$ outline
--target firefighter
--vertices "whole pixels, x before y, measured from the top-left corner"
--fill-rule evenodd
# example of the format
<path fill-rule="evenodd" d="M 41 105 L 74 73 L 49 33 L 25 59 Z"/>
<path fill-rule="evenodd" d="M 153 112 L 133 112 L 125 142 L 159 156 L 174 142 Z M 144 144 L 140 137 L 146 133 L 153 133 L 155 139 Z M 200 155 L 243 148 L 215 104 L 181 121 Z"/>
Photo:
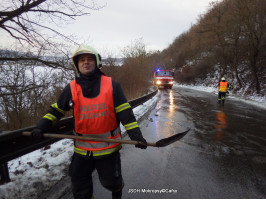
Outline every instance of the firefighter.
<path fill-rule="evenodd" d="M 227 90 L 227 88 L 230 89 L 234 88 L 227 82 L 226 83 L 226 79 L 223 77 L 222 76 L 221 81 L 219 84 L 218 100 L 218 103 L 224 105 L 226 94 L 226 93 L 230 93 Z"/>
<path fill-rule="evenodd" d="M 48 131 L 56 121 L 63 117 L 66 111 L 73 109 L 74 121 L 74 134 L 81 136 L 92 136 L 102 138 L 106 138 L 117 139 L 121 138 L 121 133 L 119 124 L 122 123 L 131 139 L 143 142 L 135 146 L 145 150 L 147 142 L 143 137 L 131 107 L 127 101 L 119 83 L 108 77 L 100 70 L 101 66 L 101 58 L 97 51 L 91 47 L 86 45 L 80 45 L 74 53 L 72 59 L 78 76 L 66 86 L 56 102 L 50 106 L 48 112 L 39 122 L 36 127 L 32 132 L 32 137 L 37 138 L 43 138 L 43 133 Z M 69 174 L 71 178 L 72 186 L 72 190 L 74 198 L 93 198 L 93 193 L 92 172 L 96 169 L 98 173 L 101 184 L 107 189 L 112 191 L 112 198 L 121 198 L 124 184 L 121 172 L 121 163 L 119 150 L 122 148 L 121 144 L 117 143 L 94 142 L 81 140 L 74 140 L 74 151 L 71 163 L 69 169 Z"/>

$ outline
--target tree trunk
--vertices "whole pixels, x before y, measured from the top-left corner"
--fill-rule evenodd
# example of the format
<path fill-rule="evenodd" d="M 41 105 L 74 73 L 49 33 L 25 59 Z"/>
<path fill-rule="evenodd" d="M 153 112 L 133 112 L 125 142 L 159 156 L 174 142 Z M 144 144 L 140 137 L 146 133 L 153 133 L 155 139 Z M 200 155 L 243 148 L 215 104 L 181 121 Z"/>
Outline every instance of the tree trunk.
<path fill-rule="evenodd" d="M 257 58 L 258 52 L 255 52 L 253 56 L 253 57 L 250 58 L 250 63 L 251 71 L 252 71 L 255 83 L 256 89 L 257 94 L 260 94 L 261 89 L 258 77 L 257 70 Z"/>
<path fill-rule="evenodd" d="M 242 88 L 243 86 L 241 81 L 239 77 L 238 68 L 237 63 L 235 67 L 234 65 L 235 73 L 235 77 L 239 86 L 239 88 Z"/>

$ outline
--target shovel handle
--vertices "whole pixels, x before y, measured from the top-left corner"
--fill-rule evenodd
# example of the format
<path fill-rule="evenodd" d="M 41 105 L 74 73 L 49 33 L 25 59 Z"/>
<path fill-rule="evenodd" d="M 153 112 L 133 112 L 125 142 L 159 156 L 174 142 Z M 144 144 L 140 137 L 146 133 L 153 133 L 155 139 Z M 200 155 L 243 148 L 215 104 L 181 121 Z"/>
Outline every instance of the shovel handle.
<path fill-rule="evenodd" d="M 82 140 L 95 141 L 111 143 L 131 144 L 134 145 L 139 144 L 143 144 L 139 141 L 129 140 L 111 139 L 98 138 L 86 136 L 67 135 L 65 134 L 58 134 L 44 133 L 43 136 L 48 138 L 52 138 L 69 139 L 75 139 Z M 25 136 L 31 136 L 31 132 L 22 132 L 22 135 Z M 156 147 L 156 143 L 147 143 L 147 146 L 151 146 Z"/>

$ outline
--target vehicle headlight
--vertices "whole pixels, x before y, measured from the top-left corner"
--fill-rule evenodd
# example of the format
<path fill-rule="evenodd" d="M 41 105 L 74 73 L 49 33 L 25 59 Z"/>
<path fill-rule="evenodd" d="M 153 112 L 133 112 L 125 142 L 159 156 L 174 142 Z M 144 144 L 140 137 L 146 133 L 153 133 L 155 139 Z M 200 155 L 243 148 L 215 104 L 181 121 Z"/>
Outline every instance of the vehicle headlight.
<path fill-rule="evenodd" d="M 170 81 L 169 84 L 173 84 L 173 81 Z"/>
<path fill-rule="evenodd" d="M 161 81 L 157 81 L 156 83 L 159 84 L 161 84 Z"/>

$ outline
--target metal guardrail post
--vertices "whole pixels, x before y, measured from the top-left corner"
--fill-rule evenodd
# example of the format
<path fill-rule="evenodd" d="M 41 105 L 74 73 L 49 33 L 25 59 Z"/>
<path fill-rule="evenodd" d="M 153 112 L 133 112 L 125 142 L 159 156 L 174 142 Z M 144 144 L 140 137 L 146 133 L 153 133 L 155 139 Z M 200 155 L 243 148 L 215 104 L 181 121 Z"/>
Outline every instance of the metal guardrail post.
<path fill-rule="evenodd" d="M 10 181 L 10 178 L 8 168 L 8 163 L 6 162 L 7 163 L 3 163 L 1 164 L 0 173 L 0 184 L 2 184 Z"/>

